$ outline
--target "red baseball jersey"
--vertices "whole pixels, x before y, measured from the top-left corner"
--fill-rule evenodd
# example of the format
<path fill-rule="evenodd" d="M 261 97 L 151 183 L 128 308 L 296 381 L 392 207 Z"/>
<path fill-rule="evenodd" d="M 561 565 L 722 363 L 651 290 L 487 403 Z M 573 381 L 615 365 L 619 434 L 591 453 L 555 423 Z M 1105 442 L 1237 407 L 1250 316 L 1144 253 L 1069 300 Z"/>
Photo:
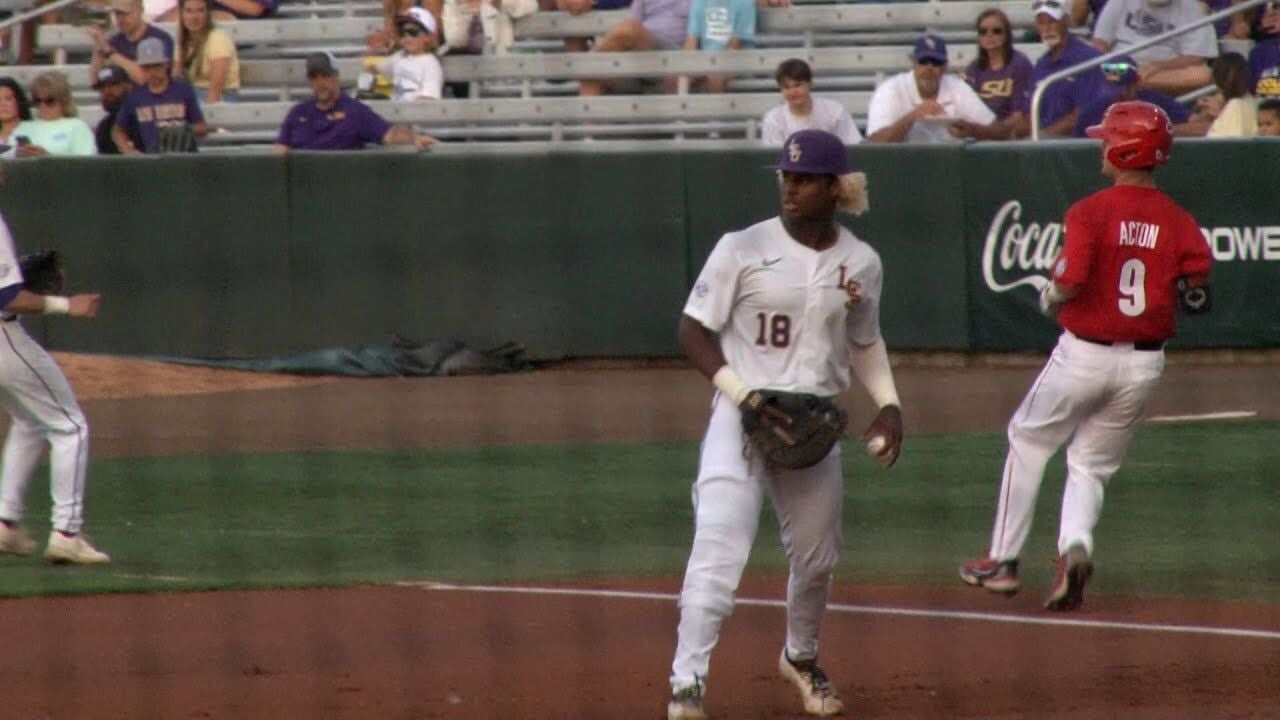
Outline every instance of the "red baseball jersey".
<path fill-rule="evenodd" d="M 1080 293 L 1062 307 L 1058 320 L 1062 326 L 1076 335 L 1094 339 L 1121 342 L 1160 341 L 1175 334 L 1176 282 L 1180 276 L 1208 274 L 1213 263 L 1210 249 L 1194 218 L 1159 189 L 1121 185 L 1102 190 L 1074 204 L 1066 213 L 1064 247 L 1053 269 L 1053 279 L 1062 286 L 1078 288 Z"/>

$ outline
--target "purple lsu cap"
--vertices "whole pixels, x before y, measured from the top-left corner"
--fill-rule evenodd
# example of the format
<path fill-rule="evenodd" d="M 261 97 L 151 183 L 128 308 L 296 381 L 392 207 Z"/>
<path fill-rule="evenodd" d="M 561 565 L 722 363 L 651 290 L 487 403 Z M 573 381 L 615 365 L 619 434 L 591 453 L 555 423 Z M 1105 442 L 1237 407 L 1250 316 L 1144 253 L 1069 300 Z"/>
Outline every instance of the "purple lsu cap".
<path fill-rule="evenodd" d="M 804 174 L 822 174 L 843 175 L 851 172 L 847 150 L 843 142 L 835 135 L 825 131 L 813 129 L 796 131 L 784 143 L 780 160 L 775 169 L 780 171 Z"/>

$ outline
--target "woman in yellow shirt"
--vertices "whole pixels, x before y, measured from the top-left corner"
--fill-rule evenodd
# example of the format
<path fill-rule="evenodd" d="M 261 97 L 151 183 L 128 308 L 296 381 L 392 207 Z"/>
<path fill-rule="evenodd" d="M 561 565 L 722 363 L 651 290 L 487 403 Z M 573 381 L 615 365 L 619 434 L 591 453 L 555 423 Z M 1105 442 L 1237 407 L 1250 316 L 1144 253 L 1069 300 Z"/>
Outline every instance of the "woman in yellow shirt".
<path fill-rule="evenodd" d="M 197 88 L 204 103 L 233 102 L 237 100 L 240 87 L 240 67 L 236 48 L 229 34 L 215 25 L 210 15 L 208 0 L 181 0 L 176 54 L 178 62 L 173 63 L 173 76 L 185 79 Z"/>

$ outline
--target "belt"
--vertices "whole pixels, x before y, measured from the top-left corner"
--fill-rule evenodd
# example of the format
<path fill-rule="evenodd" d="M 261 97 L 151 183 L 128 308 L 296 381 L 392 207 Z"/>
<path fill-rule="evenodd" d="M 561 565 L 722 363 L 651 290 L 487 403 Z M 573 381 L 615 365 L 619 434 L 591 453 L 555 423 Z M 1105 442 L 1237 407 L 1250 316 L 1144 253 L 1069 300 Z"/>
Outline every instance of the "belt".
<path fill-rule="evenodd" d="M 18 320 L 19 315 L 13 314 L 7 314 L 0 315 L 0 321 L 6 322 L 10 322 Z"/>
<path fill-rule="evenodd" d="M 1135 350 L 1142 351 L 1154 351 L 1163 350 L 1166 340 L 1150 340 L 1148 341 L 1136 341 L 1132 343 Z M 1090 343 L 1103 346 L 1110 346 L 1128 344 L 1128 341 L 1119 341 L 1103 340 L 1076 335 L 1077 339 Z"/>

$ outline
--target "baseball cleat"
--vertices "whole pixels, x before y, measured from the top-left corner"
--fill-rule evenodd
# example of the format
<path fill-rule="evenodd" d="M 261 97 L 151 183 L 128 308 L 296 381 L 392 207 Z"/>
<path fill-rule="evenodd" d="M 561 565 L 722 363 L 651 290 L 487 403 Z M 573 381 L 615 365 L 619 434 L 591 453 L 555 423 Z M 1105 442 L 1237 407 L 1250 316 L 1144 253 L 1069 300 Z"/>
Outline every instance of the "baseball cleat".
<path fill-rule="evenodd" d="M 667 720 L 708 720 L 704 708 L 702 684 L 695 680 L 694 684 L 675 689 L 672 694 L 667 707 Z"/>
<path fill-rule="evenodd" d="M 1058 558 L 1054 581 L 1044 605 L 1044 609 L 1056 611 L 1070 611 L 1078 609 L 1083 603 L 1083 591 L 1093 572 L 1093 564 L 1084 548 L 1074 544 L 1066 553 Z"/>
<path fill-rule="evenodd" d="M 49 541 L 44 553 L 45 559 L 56 564 L 105 564 L 110 562 L 110 557 L 93 546 L 89 540 L 82 534 L 68 535 L 56 530 L 50 533 Z"/>
<path fill-rule="evenodd" d="M 0 523 L 0 553 L 24 556 L 32 555 L 36 547 L 36 543 L 30 536 L 24 527 L 18 524 L 10 525 L 6 523 Z"/>
<path fill-rule="evenodd" d="M 832 716 L 843 713 L 843 704 L 824 672 L 819 666 L 816 658 L 805 661 L 791 661 L 784 646 L 778 662 L 779 673 L 794 685 L 800 692 L 806 714 L 818 716 Z"/>
<path fill-rule="evenodd" d="M 1020 586 L 1018 574 L 1018 567 L 1019 561 L 1015 559 L 1003 561 L 987 558 L 969 561 L 959 569 L 960 578 L 969 586 L 982 587 L 992 592 L 1011 596 L 1017 592 Z"/>

